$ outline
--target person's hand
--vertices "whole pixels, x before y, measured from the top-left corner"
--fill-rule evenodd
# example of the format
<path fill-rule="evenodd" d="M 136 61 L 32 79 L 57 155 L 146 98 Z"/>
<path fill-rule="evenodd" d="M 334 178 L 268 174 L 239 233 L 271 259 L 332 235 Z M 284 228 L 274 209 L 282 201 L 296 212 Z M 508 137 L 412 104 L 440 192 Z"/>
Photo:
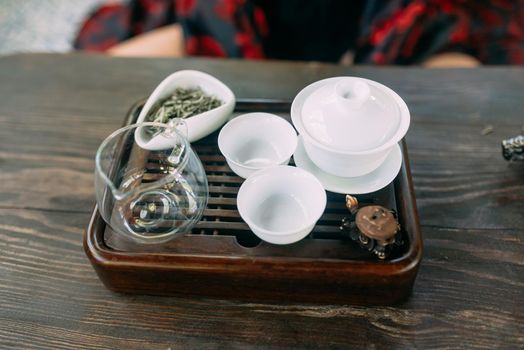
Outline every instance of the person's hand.
<path fill-rule="evenodd" d="M 166 26 L 157 29 L 134 37 L 118 44 L 110 48 L 107 53 L 114 56 L 143 57 L 179 57 L 184 56 L 184 50 L 183 35 L 181 26 L 177 24 Z"/>

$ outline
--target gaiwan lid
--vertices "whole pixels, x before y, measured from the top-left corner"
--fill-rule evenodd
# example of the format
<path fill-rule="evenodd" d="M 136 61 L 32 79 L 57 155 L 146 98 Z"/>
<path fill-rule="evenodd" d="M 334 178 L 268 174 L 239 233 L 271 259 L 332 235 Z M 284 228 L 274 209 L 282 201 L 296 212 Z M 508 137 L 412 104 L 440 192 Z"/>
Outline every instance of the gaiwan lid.
<path fill-rule="evenodd" d="M 383 85 L 370 80 L 354 77 L 340 77 L 322 80 L 307 87 L 297 98 L 302 94 L 303 99 L 298 111 L 299 123 L 303 129 L 299 131 L 327 147 L 338 151 L 359 152 L 375 149 L 394 139 L 403 123 L 401 110 L 398 99 L 403 102 L 393 91 Z M 409 111 L 407 115 L 409 124 Z"/>

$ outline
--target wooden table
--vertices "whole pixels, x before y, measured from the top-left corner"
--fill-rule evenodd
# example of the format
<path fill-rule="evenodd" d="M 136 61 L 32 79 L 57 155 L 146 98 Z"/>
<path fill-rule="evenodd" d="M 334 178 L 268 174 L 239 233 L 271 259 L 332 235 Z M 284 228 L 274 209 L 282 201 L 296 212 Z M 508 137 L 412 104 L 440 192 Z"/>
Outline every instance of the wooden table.
<path fill-rule="evenodd" d="M 417 68 L 342 67 L 312 63 L 273 63 L 211 60 L 121 59 L 82 55 L 31 55 L 0 57 L 0 348 L 106 349 L 245 348 L 443 348 L 450 349 L 483 348 L 524 349 L 524 162 L 509 164 L 501 158 L 500 139 L 519 134 L 524 123 L 524 69 L 507 67 L 464 70 L 428 70 Z M 398 307 L 357 307 L 351 306 L 266 304 L 227 300 L 117 295 L 104 289 L 82 251 L 82 234 L 94 202 L 93 182 L 94 156 L 98 145 L 111 131 L 119 127 L 130 104 L 147 95 L 168 74 L 183 67 L 208 71 L 230 85 L 238 97 L 292 98 L 306 84 L 325 77 L 347 74 L 379 80 L 397 91 L 406 101 L 412 113 L 412 125 L 407 137 L 425 247 L 424 257 L 411 299 Z M 492 134 L 481 135 L 487 125 L 493 126 Z"/>

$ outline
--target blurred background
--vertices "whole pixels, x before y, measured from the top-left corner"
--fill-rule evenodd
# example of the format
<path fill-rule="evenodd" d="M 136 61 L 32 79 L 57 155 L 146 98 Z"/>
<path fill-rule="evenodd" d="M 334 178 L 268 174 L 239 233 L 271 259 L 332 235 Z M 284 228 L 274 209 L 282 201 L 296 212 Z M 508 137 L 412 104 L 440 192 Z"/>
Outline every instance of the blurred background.
<path fill-rule="evenodd" d="M 102 0 L 0 0 L 0 55 L 22 52 L 67 52 L 72 50 L 73 44 L 79 29 L 89 14 L 106 1 Z"/>
<path fill-rule="evenodd" d="M 165 57 L 196 56 L 319 61 L 343 64 L 369 64 L 473 67 L 482 64 L 524 65 L 524 0 L 386 0 L 367 0 L 158 0 L 0 0 L 0 55 L 24 52 L 58 52 L 85 51 L 118 56 Z"/>

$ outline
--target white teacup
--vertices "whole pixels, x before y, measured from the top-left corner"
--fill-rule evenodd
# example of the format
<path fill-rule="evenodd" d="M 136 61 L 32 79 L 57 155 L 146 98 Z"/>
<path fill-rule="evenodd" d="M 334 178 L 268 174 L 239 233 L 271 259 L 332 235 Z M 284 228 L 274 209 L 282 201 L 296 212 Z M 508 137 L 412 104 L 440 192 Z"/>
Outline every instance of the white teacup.
<path fill-rule="evenodd" d="M 279 116 L 268 113 L 255 112 L 241 115 L 229 121 L 221 130 L 218 137 L 218 145 L 221 152 L 225 157 L 228 164 L 233 171 L 241 177 L 246 178 L 256 171 L 262 169 L 275 166 L 288 164 L 292 155 L 295 151 L 297 146 L 297 136 L 296 132 L 291 124 Z"/>
<path fill-rule="evenodd" d="M 302 169 L 289 166 L 277 166 L 256 172 L 245 181 L 240 188 L 237 199 L 237 205 L 240 215 L 254 233 L 263 240 L 275 244 L 288 244 L 296 242 L 302 239 L 310 233 L 323 213 L 326 205 L 326 193 L 322 185 L 316 177 Z"/>

